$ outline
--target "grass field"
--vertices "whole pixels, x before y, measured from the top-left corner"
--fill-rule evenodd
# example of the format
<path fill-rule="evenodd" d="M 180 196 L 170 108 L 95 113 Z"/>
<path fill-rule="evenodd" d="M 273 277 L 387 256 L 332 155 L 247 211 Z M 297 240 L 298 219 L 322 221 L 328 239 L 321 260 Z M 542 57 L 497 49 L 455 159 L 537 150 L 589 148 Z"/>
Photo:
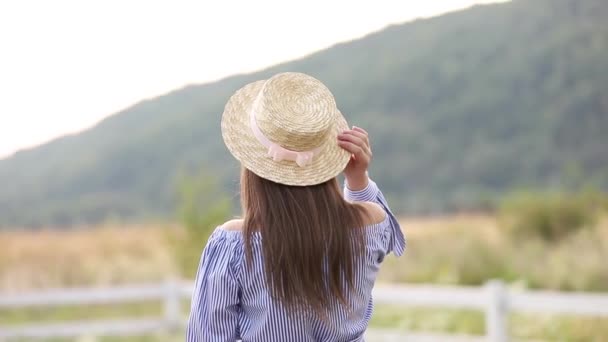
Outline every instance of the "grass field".
<path fill-rule="evenodd" d="M 166 237 L 178 228 L 154 226 L 145 227 L 137 226 L 104 226 L 93 229 L 83 229 L 66 231 L 10 232 L 0 232 L 0 290 L 5 292 L 22 291 L 39 288 L 48 288 L 93 285 L 104 285 L 161 280 L 175 271 L 172 253 Z"/>
<path fill-rule="evenodd" d="M 400 220 L 408 238 L 408 250 L 402 258 L 388 258 L 380 276 L 379 282 L 428 282 L 450 284 L 481 284 L 489 278 L 501 278 L 509 282 L 510 286 L 567 290 L 608 291 L 608 223 L 605 219 L 592 229 L 583 230 L 562 241 L 549 243 L 534 239 L 515 242 L 507 238 L 492 217 L 478 216 L 458 216 L 441 218 L 411 218 Z M 116 225 L 66 231 L 0 232 L 0 292 L 14 293 L 37 289 L 76 286 L 91 286 L 160 281 L 177 272 L 171 241 L 183 231 L 177 226 L 125 226 Z M 435 310 L 388 307 L 377 307 L 371 326 L 397 329 L 478 334 L 483 333 L 483 315 L 474 311 Z M 512 315 L 510 329 L 513 336 L 529 338 L 565 341 L 601 341 L 608 333 L 608 319 L 585 319 L 561 316 L 531 316 Z M 20 324 L 31 321 L 59 321 L 77 319 L 131 317 L 158 313 L 160 309 L 157 302 L 138 305 L 100 306 L 83 308 L 67 307 L 56 310 L 42 309 L 0 311 L 0 324 Z M 97 340 L 90 338 L 81 341 L 169 341 L 175 337 L 158 336 L 132 339 L 105 338 Z"/>

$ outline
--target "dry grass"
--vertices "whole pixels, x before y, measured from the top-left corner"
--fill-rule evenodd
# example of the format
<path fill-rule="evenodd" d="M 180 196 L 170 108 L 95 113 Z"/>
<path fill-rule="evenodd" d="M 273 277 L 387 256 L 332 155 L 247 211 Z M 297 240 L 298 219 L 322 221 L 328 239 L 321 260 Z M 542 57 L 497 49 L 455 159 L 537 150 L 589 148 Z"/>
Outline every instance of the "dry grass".
<path fill-rule="evenodd" d="M 167 242 L 167 232 L 171 230 L 166 227 L 114 226 L 67 231 L 47 230 L 31 232 L 13 231 L 0 233 L 0 291 L 21 291 L 30 289 L 92 285 L 104 285 L 131 282 L 142 282 L 159 280 L 174 271 L 173 258 Z"/>
<path fill-rule="evenodd" d="M 604 220 L 594 229 L 580 231 L 565 240 L 555 243 L 532 240 L 520 244 L 511 241 L 502 231 L 493 217 L 464 215 L 463 216 L 432 218 L 404 218 L 400 220 L 408 239 L 408 249 L 402 258 L 388 257 L 381 273 L 381 281 L 433 282 L 453 284 L 484 282 L 487 277 L 502 277 L 519 286 L 544 287 L 571 290 L 608 290 L 608 269 L 605 262 L 608 258 L 608 220 Z M 13 292 L 39 288 L 106 285 L 133 282 L 157 281 L 177 271 L 171 243 L 184 232 L 179 227 L 158 226 L 108 226 L 70 231 L 0 232 L 0 292 Z M 371 325 L 412 330 L 472 333 L 481 333 L 483 325 L 481 314 L 477 312 L 378 307 Z M 598 340 L 607 333 L 605 319 L 513 315 L 510 329 L 516 337 L 565 340 Z M 0 321 L 16 324 L 46 317 L 51 320 L 80 318 L 85 315 L 79 308 L 68 307 L 61 310 L 33 312 L 26 310 L 0 312 Z M 86 313 L 96 318 L 117 316 L 132 311 L 135 316 L 140 314 L 137 308 L 106 307 Z"/>
<path fill-rule="evenodd" d="M 496 218 L 486 215 L 475 215 L 468 214 L 462 215 L 431 217 L 403 217 L 399 219 L 401 225 L 408 238 L 415 240 L 419 238 L 430 238 L 443 235 L 453 235 L 457 230 L 462 233 L 474 234 L 488 240 L 495 240 L 501 237 L 499 233 L 498 224 Z"/>
<path fill-rule="evenodd" d="M 422 218 L 401 218 L 401 223 L 408 239 L 408 249 L 402 258 L 389 257 L 381 273 L 381 281 L 402 282 L 430 282 L 454 284 L 481 284 L 489 277 L 498 277 L 530 287 L 542 287 L 566 290 L 608 290 L 608 271 L 604 261 L 608 259 L 608 220 L 604 220 L 594 229 L 582 231 L 563 241 L 551 244 L 535 240 L 516 243 L 505 236 L 494 218 L 486 216 L 463 215 L 448 217 Z M 156 281 L 177 272 L 171 242 L 183 232 L 179 227 L 157 226 L 104 226 L 91 229 L 28 232 L 18 231 L 0 232 L 0 291 L 20 291 L 38 288 L 117 284 L 122 283 Z"/>
<path fill-rule="evenodd" d="M 389 282 L 411 282 L 480 285 L 490 278 L 500 278 L 520 287 L 541 288 L 570 291 L 608 291 L 608 269 L 605 262 L 608 258 L 608 219 L 604 218 L 594 227 L 576 232 L 566 238 L 556 242 L 548 242 L 540 239 L 514 240 L 499 226 L 496 220 L 490 217 L 471 216 L 453 218 L 405 219 L 400 221 L 408 239 L 408 249 L 402 258 L 388 258 L 381 272 L 381 280 Z"/>

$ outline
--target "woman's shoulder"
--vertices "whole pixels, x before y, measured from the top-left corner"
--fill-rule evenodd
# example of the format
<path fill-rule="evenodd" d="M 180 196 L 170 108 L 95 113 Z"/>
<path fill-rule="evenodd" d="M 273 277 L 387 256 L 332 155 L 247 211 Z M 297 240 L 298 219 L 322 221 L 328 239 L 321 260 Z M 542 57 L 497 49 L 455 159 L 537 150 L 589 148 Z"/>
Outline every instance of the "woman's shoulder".
<path fill-rule="evenodd" d="M 221 229 L 228 231 L 241 231 L 243 227 L 243 224 L 244 220 L 242 219 L 233 219 L 228 221 L 221 225 L 220 226 Z"/>
<path fill-rule="evenodd" d="M 364 225 L 369 226 L 377 225 L 382 223 L 386 220 L 388 216 L 384 208 L 377 203 L 373 202 L 358 202 L 358 204 L 362 206 L 365 210 L 366 214 L 364 218 Z"/>
<path fill-rule="evenodd" d="M 232 244 L 236 242 L 240 242 L 242 238 L 243 219 L 233 219 L 217 226 L 211 235 L 208 242 L 218 244 L 225 244 L 227 243 Z"/>

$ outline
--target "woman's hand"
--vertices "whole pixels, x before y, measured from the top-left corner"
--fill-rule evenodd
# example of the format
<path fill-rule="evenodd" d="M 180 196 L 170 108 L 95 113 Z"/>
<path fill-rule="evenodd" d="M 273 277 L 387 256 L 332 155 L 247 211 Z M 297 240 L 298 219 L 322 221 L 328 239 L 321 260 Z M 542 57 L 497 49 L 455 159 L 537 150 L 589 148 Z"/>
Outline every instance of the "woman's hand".
<path fill-rule="evenodd" d="M 351 153 L 351 158 L 344 171 L 344 173 L 349 189 L 354 190 L 361 190 L 368 186 L 368 179 L 367 170 L 372 158 L 372 153 L 367 132 L 359 127 L 353 126 L 353 129 L 344 131 L 344 132 L 338 135 L 338 143 L 340 147 Z"/>

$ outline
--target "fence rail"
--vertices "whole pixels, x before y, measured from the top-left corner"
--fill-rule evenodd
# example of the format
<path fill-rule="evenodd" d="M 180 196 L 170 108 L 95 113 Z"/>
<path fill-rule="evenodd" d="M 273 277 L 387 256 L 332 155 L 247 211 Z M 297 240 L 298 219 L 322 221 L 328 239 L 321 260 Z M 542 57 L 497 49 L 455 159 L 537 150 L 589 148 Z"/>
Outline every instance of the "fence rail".
<path fill-rule="evenodd" d="M 0 309 L 15 309 L 31 307 L 54 307 L 72 305 L 113 304 L 162 300 L 164 312 L 163 317 L 150 317 L 143 319 L 94 321 L 76 321 L 48 324 L 35 323 L 33 324 L 0 326 L 0 341 L 6 341 L 15 338 L 41 338 L 74 337 L 85 335 L 139 335 L 167 331 L 174 331 L 183 327 L 184 321 L 180 306 L 180 301 L 191 296 L 193 285 L 187 282 L 169 281 L 159 284 L 110 288 L 96 288 L 64 289 L 33 293 L 9 294 L 0 294 Z M 374 290 L 374 299 L 377 304 L 385 304 L 421 307 L 473 309 L 485 312 L 486 336 L 454 336 L 451 340 L 458 341 L 483 340 L 501 342 L 508 340 L 507 327 L 508 312 L 547 313 L 592 316 L 608 316 L 608 294 L 564 293 L 545 291 L 518 291 L 508 290 L 500 281 L 492 281 L 481 287 L 465 287 L 418 285 L 379 285 Z M 404 338 L 402 333 L 370 330 L 367 335 L 370 340 L 376 338 L 383 341 L 400 340 Z M 437 336 L 407 334 L 409 341 L 436 340 Z M 449 340 L 448 336 L 442 336 L 440 340 Z"/>

